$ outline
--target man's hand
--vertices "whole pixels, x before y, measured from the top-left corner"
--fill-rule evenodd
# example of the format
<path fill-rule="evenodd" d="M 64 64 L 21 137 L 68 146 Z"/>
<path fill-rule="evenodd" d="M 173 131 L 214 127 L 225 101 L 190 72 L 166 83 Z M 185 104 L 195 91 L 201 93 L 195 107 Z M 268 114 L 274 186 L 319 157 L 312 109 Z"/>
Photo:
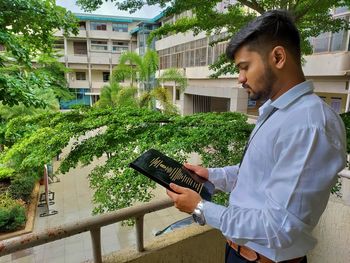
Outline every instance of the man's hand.
<path fill-rule="evenodd" d="M 184 166 L 188 169 L 195 173 L 199 176 L 205 178 L 207 180 L 208 180 L 209 174 L 208 169 L 201 166 L 196 165 L 192 165 L 188 163 L 184 163 Z"/>
<path fill-rule="evenodd" d="M 174 202 L 175 207 L 181 211 L 184 212 L 189 213 L 189 214 L 193 212 L 197 205 L 202 199 L 198 193 L 188 188 L 182 187 L 172 183 L 171 182 L 170 187 L 171 189 L 177 193 L 175 193 L 167 189 L 167 194 Z"/>

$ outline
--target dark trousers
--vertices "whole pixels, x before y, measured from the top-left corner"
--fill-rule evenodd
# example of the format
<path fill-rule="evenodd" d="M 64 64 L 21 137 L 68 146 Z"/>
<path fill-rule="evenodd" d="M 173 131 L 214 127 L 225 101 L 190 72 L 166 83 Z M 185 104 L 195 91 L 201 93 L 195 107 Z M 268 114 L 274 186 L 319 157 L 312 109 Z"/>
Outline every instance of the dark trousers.
<path fill-rule="evenodd" d="M 225 263 L 248 263 L 253 261 L 249 261 L 240 256 L 235 250 L 226 243 L 225 258 Z M 303 260 L 299 263 L 307 263 L 307 260 L 306 255 Z"/>

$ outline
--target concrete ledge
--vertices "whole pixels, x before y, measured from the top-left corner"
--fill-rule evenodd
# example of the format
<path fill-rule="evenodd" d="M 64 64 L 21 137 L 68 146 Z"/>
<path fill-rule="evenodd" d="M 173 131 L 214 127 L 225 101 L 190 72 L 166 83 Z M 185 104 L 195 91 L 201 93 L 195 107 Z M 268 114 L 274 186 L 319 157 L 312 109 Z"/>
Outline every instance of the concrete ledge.
<path fill-rule="evenodd" d="M 121 263 L 131 262 L 134 263 L 175 262 L 202 262 L 200 263 L 224 262 L 225 240 L 221 233 L 215 229 L 207 226 L 202 227 L 194 224 L 190 225 L 190 226 L 156 237 L 145 245 L 145 252 L 137 252 L 135 248 L 131 248 L 112 253 L 103 257 L 103 263 L 112 263 L 116 262 Z"/>
<path fill-rule="evenodd" d="M 349 247 L 350 241 L 350 206 L 340 199 L 332 196 L 328 203 L 327 207 L 318 224 L 313 232 L 318 241 L 318 243 L 314 249 L 308 254 L 308 262 L 313 263 L 328 263 L 332 262 L 337 263 L 350 263 L 350 251 Z"/>

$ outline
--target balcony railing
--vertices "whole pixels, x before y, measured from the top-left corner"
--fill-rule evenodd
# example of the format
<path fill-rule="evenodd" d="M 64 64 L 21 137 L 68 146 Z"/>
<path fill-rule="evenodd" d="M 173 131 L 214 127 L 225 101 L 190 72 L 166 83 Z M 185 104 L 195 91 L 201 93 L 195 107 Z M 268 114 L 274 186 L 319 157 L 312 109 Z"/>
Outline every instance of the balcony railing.
<path fill-rule="evenodd" d="M 65 238 L 89 231 L 91 236 L 94 263 L 102 263 L 101 242 L 101 227 L 116 223 L 128 219 L 134 218 L 136 221 L 136 243 L 137 251 L 141 252 L 144 251 L 144 241 L 143 234 L 144 216 L 145 214 L 157 211 L 171 207 L 173 204 L 170 199 L 165 199 L 160 201 L 155 201 L 139 205 L 118 210 L 118 211 L 97 216 L 93 216 L 83 220 L 65 224 L 36 233 L 31 233 L 5 240 L 0 241 L 0 256 L 2 256 L 13 253 L 17 251 L 37 246 L 57 240 Z M 329 223 L 330 219 L 327 219 L 318 227 L 323 229 L 322 234 L 325 230 L 325 227 L 329 225 L 328 230 L 334 231 L 334 226 Z M 339 173 L 340 178 L 345 179 L 347 184 L 350 177 L 350 173 L 348 170 L 344 170 Z M 340 251 L 345 251 L 346 244 L 344 243 L 341 247 L 333 249 L 337 254 Z M 311 252 L 310 262 L 317 262 L 319 261 L 312 261 L 318 257 Z M 338 223 L 336 224 L 343 224 L 344 218 L 340 217 L 336 217 Z M 335 255 L 332 262 L 342 262 L 344 261 L 337 261 L 344 258 L 338 257 L 336 260 Z M 328 218 L 331 213 L 326 211 L 323 217 Z M 328 262 L 328 257 L 326 252 L 321 256 L 327 258 L 324 262 Z M 319 247 L 323 246 L 321 237 Z M 333 239 L 330 243 L 328 239 L 327 246 L 334 241 Z M 316 237 L 320 236 L 320 233 L 316 232 Z M 331 219 L 334 224 L 334 220 L 333 216 Z M 342 233 L 347 230 L 343 229 Z M 321 251 L 328 251 L 321 249 Z M 338 221 L 343 220 L 339 223 Z"/>
<path fill-rule="evenodd" d="M 144 251 L 144 243 L 143 232 L 144 216 L 145 214 L 171 207 L 174 203 L 169 199 L 165 199 L 160 201 L 156 201 L 122 209 L 117 211 L 97 216 L 93 216 L 85 219 L 70 223 L 65 224 L 36 233 L 31 233 L 1 241 L 0 242 L 0 256 L 2 256 L 13 253 L 17 251 L 33 247 L 47 243 L 79 234 L 83 232 L 90 231 L 93 253 L 94 263 L 102 263 L 101 242 L 101 227 L 129 219 L 136 219 L 136 247 L 139 252 Z"/>

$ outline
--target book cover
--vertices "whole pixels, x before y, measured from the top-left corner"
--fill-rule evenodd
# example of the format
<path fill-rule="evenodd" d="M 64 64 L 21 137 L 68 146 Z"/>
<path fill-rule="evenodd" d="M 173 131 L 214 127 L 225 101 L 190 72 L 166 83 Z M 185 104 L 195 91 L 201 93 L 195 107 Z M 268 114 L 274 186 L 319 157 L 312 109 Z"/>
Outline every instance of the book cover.
<path fill-rule="evenodd" d="M 210 201 L 215 188 L 213 184 L 205 179 L 197 175 L 183 166 L 182 164 L 158 151 L 154 149 L 151 149 L 146 152 L 140 156 L 130 164 L 130 167 L 145 175 L 159 184 L 163 186 L 172 191 L 174 191 L 169 187 L 170 183 L 174 183 L 183 187 L 186 187 L 198 192 L 203 199 Z"/>

